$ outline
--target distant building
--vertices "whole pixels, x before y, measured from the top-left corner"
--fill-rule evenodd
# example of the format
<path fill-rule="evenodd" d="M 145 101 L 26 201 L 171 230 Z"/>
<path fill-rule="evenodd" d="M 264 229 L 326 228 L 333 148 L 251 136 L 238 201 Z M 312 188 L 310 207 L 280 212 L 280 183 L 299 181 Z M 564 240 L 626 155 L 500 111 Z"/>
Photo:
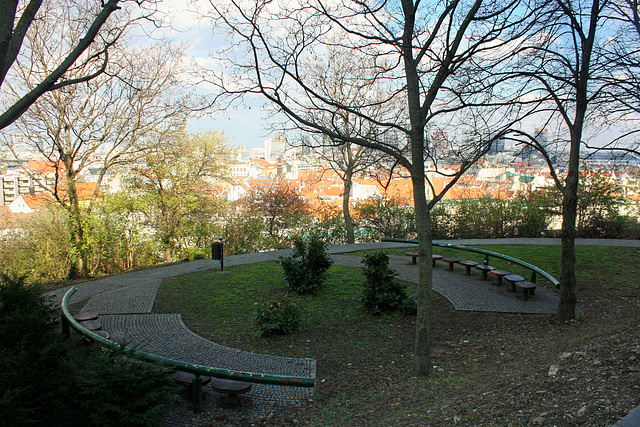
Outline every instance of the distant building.
<path fill-rule="evenodd" d="M 30 214 L 34 212 L 40 208 L 54 203 L 53 198 L 48 194 L 39 194 L 33 195 L 25 194 L 21 195 L 13 201 L 8 205 L 10 212 L 20 214 Z"/>
<path fill-rule="evenodd" d="M 539 128 L 534 130 L 534 138 L 537 143 L 541 147 L 545 150 L 546 150 L 549 144 L 549 139 L 547 130 L 543 128 Z"/>
<path fill-rule="evenodd" d="M 250 177 L 251 163 L 247 161 L 248 162 L 236 162 L 231 164 L 230 168 L 231 178 L 239 178 Z"/>
<path fill-rule="evenodd" d="M 494 140 L 491 144 L 488 154 L 494 154 L 503 153 L 505 150 L 505 139 L 501 137 Z"/>
<path fill-rule="evenodd" d="M 286 148 L 286 143 L 283 138 L 277 138 L 275 139 L 269 139 L 265 141 L 264 146 L 264 159 L 269 162 L 274 162 L 283 158 Z"/>
<path fill-rule="evenodd" d="M 19 196 L 33 194 L 35 193 L 35 186 L 31 177 L 17 170 L 12 170 L 0 176 L 1 187 L 0 188 L 0 205 L 4 205 L 9 204 L 16 200 Z"/>

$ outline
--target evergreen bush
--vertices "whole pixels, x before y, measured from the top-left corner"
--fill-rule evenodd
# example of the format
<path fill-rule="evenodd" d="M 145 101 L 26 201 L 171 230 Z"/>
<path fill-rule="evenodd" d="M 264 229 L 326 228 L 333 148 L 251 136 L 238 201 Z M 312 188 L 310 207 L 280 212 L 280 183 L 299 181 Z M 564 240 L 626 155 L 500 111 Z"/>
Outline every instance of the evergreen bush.
<path fill-rule="evenodd" d="M 65 396 L 61 391 L 64 380 L 67 375 L 62 362 L 68 355 L 68 345 L 57 332 L 53 308 L 48 303 L 38 285 L 25 285 L 25 276 L 9 276 L 3 273 L 0 278 L 0 424 L 13 426 L 26 425 L 59 425 L 59 416 L 63 411 Z M 57 423 L 51 422 L 52 417 Z"/>
<path fill-rule="evenodd" d="M 121 352 L 107 351 L 96 346 L 83 368 L 77 369 L 73 397 L 76 401 L 76 406 L 82 408 L 83 417 L 95 426 L 159 426 L 163 424 L 163 415 L 173 400 L 171 384 L 167 370 L 124 356 Z"/>
<path fill-rule="evenodd" d="M 318 236 L 313 236 L 307 241 L 300 238 L 294 239 L 294 247 L 292 257 L 280 257 L 280 263 L 284 271 L 285 279 L 290 289 L 300 294 L 306 294 L 316 289 L 322 285 L 326 279 L 327 272 L 333 262 L 326 253 L 326 245 Z"/>
<path fill-rule="evenodd" d="M 407 297 L 406 292 L 406 287 L 394 279 L 397 273 L 389 267 L 389 256 L 382 251 L 377 251 L 372 253 L 368 253 L 363 256 L 362 264 L 364 264 L 363 273 L 365 277 L 364 290 L 362 300 L 367 310 L 375 314 L 379 314 L 397 309 L 401 307 Z"/>

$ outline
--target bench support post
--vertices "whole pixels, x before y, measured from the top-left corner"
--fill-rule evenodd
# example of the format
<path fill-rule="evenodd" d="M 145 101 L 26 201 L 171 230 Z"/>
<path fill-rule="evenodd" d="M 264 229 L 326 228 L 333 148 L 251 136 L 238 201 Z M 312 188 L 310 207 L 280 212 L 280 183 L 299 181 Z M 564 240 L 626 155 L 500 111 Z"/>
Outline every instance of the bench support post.
<path fill-rule="evenodd" d="M 531 278 L 531 280 L 530 281 L 535 284 L 536 282 L 536 280 L 537 276 L 535 271 L 532 271 Z"/>
<path fill-rule="evenodd" d="M 199 413 L 202 408 L 202 379 L 198 374 L 194 379 L 192 384 L 193 398 L 194 412 Z"/>
<path fill-rule="evenodd" d="M 62 315 L 61 318 L 61 327 L 64 338 L 70 338 L 70 328 L 68 323 L 64 315 Z"/>

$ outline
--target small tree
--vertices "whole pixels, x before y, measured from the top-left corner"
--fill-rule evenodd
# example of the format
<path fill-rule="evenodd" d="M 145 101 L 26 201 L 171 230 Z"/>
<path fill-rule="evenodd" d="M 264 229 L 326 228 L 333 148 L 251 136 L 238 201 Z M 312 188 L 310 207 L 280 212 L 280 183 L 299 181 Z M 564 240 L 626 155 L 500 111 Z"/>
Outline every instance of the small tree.
<path fill-rule="evenodd" d="M 307 213 L 308 208 L 305 201 L 293 187 L 282 181 L 274 181 L 271 185 L 261 186 L 251 189 L 247 195 L 240 201 L 240 205 L 254 217 L 260 217 L 264 222 L 264 228 L 269 237 L 271 245 L 276 248 L 287 247 L 287 237 L 294 232 L 298 225 L 308 218 Z"/>
<path fill-rule="evenodd" d="M 14 124 L 24 137 L 24 141 L 30 150 L 46 161 L 47 167 L 53 171 L 53 175 L 40 173 L 28 167 L 29 154 L 15 150 L 13 141 L 3 137 L 3 143 L 28 174 L 68 212 L 68 224 L 72 247 L 69 277 L 86 276 L 90 272 L 88 242 L 90 231 L 86 229 L 87 218 L 92 212 L 100 194 L 100 187 L 110 169 L 123 164 L 130 164 L 145 147 L 140 145 L 143 138 L 159 140 L 158 135 L 173 129 L 182 124 L 188 113 L 189 95 L 182 92 L 184 84 L 180 79 L 184 48 L 168 43 L 144 47 L 126 47 L 110 54 L 112 61 L 102 75 L 82 84 L 44 93 Z M 40 28 L 28 39 L 31 56 L 40 60 L 17 65 L 10 87 L 13 91 L 34 89 L 33 76 L 43 76 L 50 72 L 46 52 L 53 49 L 51 44 L 55 34 L 78 38 L 82 32 L 81 22 L 69 17 L 52 27 Z M 94 185 L 83 184 L 90 169 L 98 170 Z M 70 79 L 87 74 L 86 69 L 72 69 L 67 74 Z"/>
<path fill-rule="evenodd" d="M 403 284 L 394 280 L 397 274 L 394 270 L 389 267 L 389 258 L 387 254 L 382 251 L 378 251 L 365 254 L 362 260 L 362 264 L 364 264 L 363 273 L 366 280 L 364 286 L 364 290 L 362 300 L 366 308 L 371 312 L 375 314 L 379 314 L 400 308 L 407 297 L 406 288 Z"/>
<path fill-rule="evenodd" d="M 201 134 L 190 134 L 178 132 L 161 141 L 153 141 L 145 152 L 143 159 L 130 169 L 132 174 L 129 180 L 129 190 L 135 201 L 136 209 L 145 215 L 156 234 L 165 252 L 165 260 L 170 263 L 176 255 L 180 256 L 186 234 L 190 234 L 194 243 L 199 239 L 192 234 L 219 209 L 216 205 L 217 181 L 226 177 L 226 167 L 225 162 L 228 156 L 225 136 L 217 132 L 209 132 Z"/>
<path fill-rule="evenodd" d="M 300 238 L 294 239 L 294 247 L 292 256 L 280 259 L 280 263 L 283 268 L 286 281 L 290 288 L 300 294 L 308 293 L 316 289 L 322 285 L 326 279 L 327 271 L 334 262 L 327 256 L 325 243 L 319 237 L 313 236 L 307 241 Z"/>

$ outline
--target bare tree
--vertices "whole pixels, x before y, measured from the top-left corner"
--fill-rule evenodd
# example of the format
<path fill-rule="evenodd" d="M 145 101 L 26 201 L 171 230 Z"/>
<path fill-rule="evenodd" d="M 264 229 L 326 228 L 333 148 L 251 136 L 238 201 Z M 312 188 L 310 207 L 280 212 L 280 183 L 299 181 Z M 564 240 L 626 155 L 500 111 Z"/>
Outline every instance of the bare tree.
<path fill-rule="evenodd" d="M 540 16 L 533 41 L 517 53 L 522 59 L 517 70 L 511 70 L 512 76 L 518 76 L 531 91 L 547 101 L 541 104 L 537 117 L 543 128 L 549 129 L 557 143 L 551 145 L 530 132 L 516 131 L 517 139 L 539 151 L 547 162 L 556 185 L 562 194 L 562 252 L 558 316 L 565 320 L 574 318 L 577 300 L 575 267 L 576 263 L 575 242 L 581 155 L 581 146 L 589 146 L 590 137 L 584 132 L 591 129 L 595 135 L 601 130 L 616 131 L 617 137 L 602 136 L 598 148 L 616 149 L 627 138 L 636 133 L 638 129 L 625 129 L 625 124 L 638 119 L 638 110 L 633 111 L 639 98 L 637 75 L 640 71 L 638 60 L 640 40 L 630 41 L 627 34 L 634 34 L 633 28 L 615 15 L 618 4 L 611 0 L 592 0 L 588 4 L 569 0 L 548 0 L 544 6 L 544 13 Z M 557 165 L 552 152 L 558 144 L 562 150 L 568 144 L 568 160 Z M 611 40 L 614 34 L 621 36 L 621 40 Z"/>
<path fill-rule="evenodd" d="M 222 94 L 214 100 L 221 108 L 239 97 L 255 94 L 265 98 L 298 127 L 327 136 L 330 140 L 347 142 L 380 151 L 410 174 L 412 180 L 418 239 L 419 269 L 418 308 L 414 360 L 414 374 L 425 375 L 429 372 L 432 328 L 431 311 L 432 274 L 431 267 L 431 228 L 429 211 L 515 119 L 514 112 L 491 91 L 492 81 L 484 78 L 483 69 L 507 59 L 519 33 L 527 30 L 527 16 L 519 16 L 518 1 L 452 0 L 428 3 L 413 0 L 366 2 L 305 0 L 284 5 L 270 1 L 244 2 L 230 0 L 226 3 L 211 1 L 211 16 L 218 29 L 226 28 L 232 41 L 224 57 L 231 63 L 214 81 Z M 316 80 L 308 78 L 307 60 L 335 46 L 346 51 L 368 56 L 370 61 L 358 65 L 371 68 L 362 75 L 375 75 L 376 80 L 390 89 L 384 98 L 365 96 L 361 99 L 341 99 L 323 91 Z M 452 143 L 453 150 L 440 153 L 431 150 L 426 135 L 437 130 Z M 344 112 L 369 125 L 350 129 L 349 135 L 337 123 Z M 451 177 L 443 191 L 437 191 L 430 178 L 439 173 Z M 381 116 L 368 114 L 375 105 L 404 105 L 399 109 L 390 108 Z M 316 120 L 309 108 L 327 113 L 322 121 Z M 377 127 L 380 131 L 373 135 L 368 131 Z"/>
<path fill-rule="evenodd" d="M 115 165 L 135 159 L 137 153 L 145 149 L 141 142 L 143 138 L 160 140 L 161 134 L 183 125 L 189 111 L 188 98 L 181 86 L 180 74 L 184 66 L 182 49 L 167 42 L 150 46 L 118 50 L 111 53 L 111 60 L 100 75 L 80 85 L 67 86 L 43 94 L 15 124 L 31 146 L 56 169 L 56 178 L 53 183 L 48 183 L 40 176 L 33 176 L 69 213 L 72 244 L 76 258 L 69 275 L 84 274 L 88 270 L 83 213 L 90 213 L 106 173 Z M 34 84 L 33 75 L 39 72 L 44 75 L 49 73 L 47 56 L 49 32 L 43 30 L 33 34 L 29 41 L 32 57 L 41 60 L 35 67 L 16 67 L 16 79 L 8 86 L 16 93 L 24 86 L 30 91 Z M 97 185 L 88 205 L 81 209 L 76 182 L 90 169 L 97 169 Z M 85 68 L 76 68 L 66 73 L 69 78 L 85 75 Z M 73 38 L 76 28 L 71 21 L 66 26 L 68 37 Z M 9 141 L 4 141 L 19 161 L 24 162 Z M 62 27 L 56 27 L 57 32 L 65 31 Z"/>
<path fill-rule="evenodd" d="M 69 2 L 45 2 L 44 7 L 41 0 L 1 0 L 0 6 L 0 89 L 7 78 L 11 79 L 11 71 L 16 64 L 34 59 L 38 62 L 47 61 L 47 74 L 31 75 L 31 84 L 27 91 L 15 93 L 10 97 L 3 93 L 3 111 L 0 115 L 0 129 L 6 128 L 25 112 L 40 96 L 49 91 L 88 81 L 104 72 L 108 59 L 108 53 L 120 37 L 123 28 L 116 25 L 105 31 L 105 24 L 113 13 L 121 9 L 126 0 L 110 0 L 100 3 L 81 0 Z M 43 58 L 33 58 L 33 54 L 25 44 L 30 34 L 40 31 L 45 27 L 50 31 L 56 28 L 66 19 L 65 15 L 72 16 L 77 23 L 79 32 L 74 34 L 60 34 L 62 38 L 53 37 L 47 41 L 48 50 L 42 52 Z M 148 18 L 153 14 L 153 10 L 143 11 L 141 7 L 142 16 Z M 71 70 L 82 70 L 82 73 L 74 72 L 72 76 L 67 74 Z M 143 0 L 131 1 L 143 6 Z M 148 2 L 153 9 L 153 1 Z M 130 20 L 122 21 L 129 25 Z"/>
<path fill-rule="evenodd" d="M 640 2 L 637 0 L 621 0 L 612 2 L 611 7 L 614 10 L 616 18 L 626 22 L 630 23 L 638 34 L 640 36 Z"/>
<path fill-rule="evenodd" d="M 376 79 L 375 65 L 368 56 L 360 56 L 355 52 L 329 46 L 325 55 L 310 61 L 307 78 L 324 98 L 333 99 L 343 105 L 353 105 L 365 98 L 385 100 L 383 82 Z M 354 144 L 348 140 L 334 140 L 313 129 L 312 138 L 301 138 L 302 144 L 312 148 L 317 154 L 342 180 L 344 188 L 342 200 L 342 209 L 347 237 L 347 243 L 355 243 L 354 223 L 350 211 L 350 197 L 354 177 L 364 174 L 380 161 L 382 153 L 369 147 Z M 361 116 L 338 108 L 329 109 L 327 105 L 308 104 L 308 113 L 311 120 L 348 137 L 352 135 L 362 135 L 366 138 L 376 140 L 384 129 L 367 120 L 363 120 Z M 373 103 L 365 114 L 370 118 L 389 116 L 392 107 L 396 113 L 401 109 L 389 102 Z"/>

